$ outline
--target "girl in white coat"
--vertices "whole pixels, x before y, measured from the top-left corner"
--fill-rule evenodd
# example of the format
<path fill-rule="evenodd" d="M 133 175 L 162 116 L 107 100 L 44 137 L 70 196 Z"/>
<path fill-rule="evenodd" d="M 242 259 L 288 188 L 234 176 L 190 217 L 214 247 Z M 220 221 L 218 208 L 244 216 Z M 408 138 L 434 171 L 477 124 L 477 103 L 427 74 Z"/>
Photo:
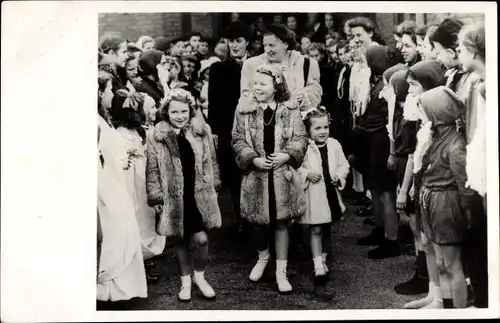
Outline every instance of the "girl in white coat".
<path fill-rule="evenodd" d="M 311 250 L 313 258 L 315 277 L 318 282 L 324 282 L 328 271 L 326 263 L 327 254 L 323 251 L 324 238 L 328 235 L 322 235 L 325 224 L 340 220 L 345 209 L 339 190 L 344 188 L 349 170 L 349 164 L 338 141 L 329 137 L 329 130 L 330 116 L 323 106 L 309 110 L 302 116 L 310 138 L 307 152 L 302 165 L 299 169 L 302 184 L 306 194 L 307 207 L 305 215 L 301 218 L 300 223 L 310 225 L 311 235 Z"/>

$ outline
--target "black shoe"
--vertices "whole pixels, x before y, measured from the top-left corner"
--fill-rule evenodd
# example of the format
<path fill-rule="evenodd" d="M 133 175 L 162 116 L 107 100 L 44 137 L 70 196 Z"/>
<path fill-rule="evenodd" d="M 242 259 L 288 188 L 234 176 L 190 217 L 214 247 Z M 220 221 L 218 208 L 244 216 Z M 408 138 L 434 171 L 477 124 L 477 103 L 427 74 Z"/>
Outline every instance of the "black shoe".
<path fill-rule="evenodd" d="M 419 277 L 416 271 L 413 276 L 410 280 L 403 283 L 399 284 L 394 287 L 395 292 L 400 295 L 415 295 L 427 293 L 429 292 L 429 280 Z"/>
<path fill-rule="evenodd" d="M 354 200 L 354 205 L 361 206 L 369 206 L 371 203 L 371 199 L 363 195 L 362 197 L 356 198 L 355 202 Z"/>
<path fill-rule="evenodd" d="M 363 220 L 363 224 L 367 225 L 376 226 L 375 222 L 374 217 L 368 217 Z"/>
<path fill-rule="evenodd" d="M 371 207 L 365 207 L 367 208 L 362 208 L 356 211 L 357 215 L 360 217 L 371 217 L 372 215 L 372 211 Z"/>
<path fill-rule="evenodd" d="M 382 244 L 384 241 L 384 228 L 382 227 L 377 227 L 372 230 L 371 234 L 365 237 L 361 238 L 357 240 L 357 244 L 363 246 L 373 246 Z"/>
<path fill-rule="evenodd" d="M 398 240 L 405 244 L 410 244 L 414 245 L 414 238 L 413 233 L 410 226 L 408 225 L 404 225 L 400 227 L 398 233 L 399 238 Z"/>
<path fill-rule="evenodd" d="M 473 288 L 471 284 L 467 284 L 467 307 L 473 306 L 475 302 L 475 294 Z"/>
<path fill-rule="evenodd" d="M 148 284 L 155 284 L 159 282 L 161 276 L 158 274 L 154 272 L 150 269 L 146 269 L 146 279 Z"/>
<path fill-rule="evenodd" d="M 382 259 L 399 256 L 401 255 L 401 251 L 400 251 L 398 242 L 396 241 L 392 241 L 385 239 L 382 244 L 376 248 L 369 251 L 367 255 L 368 259 Z"/>

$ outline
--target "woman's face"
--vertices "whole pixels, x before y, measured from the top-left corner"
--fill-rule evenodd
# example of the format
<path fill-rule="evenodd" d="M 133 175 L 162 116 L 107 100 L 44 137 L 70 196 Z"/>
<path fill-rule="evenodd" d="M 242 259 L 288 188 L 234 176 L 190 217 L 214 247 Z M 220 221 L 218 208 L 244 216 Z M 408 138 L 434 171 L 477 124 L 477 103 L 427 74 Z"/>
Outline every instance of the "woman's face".
<path fill-rule="evenodd" d="M 301 42 L 301 48 L 303 52 L 306 52 L 308 47 L 311 45 L 311 40 L 307 37 L 302 37 Z"/>
<path fill-rule="evenodd" d="M 151 41 L 144 43 L 143 47 L 144 51 L 149 50 L 150 50 L 154 49 L 155 45 L 155 42 L 154 41 Z"/>
<path fill-rule="evenodd" d="M 450 49 L 443 47 L 440 43 L 436 42 L 433 42 L 436 54 L 436 59 L 448 68 L 452 68 L 456 66 L 456 56 L 454 51 Z"/>
<path fill-rule="evenodd" d="M 265 35 L 263 39 L 264 50 L 268 57 L 271 62 L 278 62 L 282 61 L 285 56 L 286 56 L 288 45 L 282 41 L 274 35 L 270 34 L 271 35 Z"/>
<path fill-rule="evenodd" d="M 273 80 L 271 76 L 257 72 L 254 78 L 253 83 L 253 87 L 256 97 L 259 102 L 269 102 L 273 100 L 275 92 Z"/>
<path fill-rule="evenodd" d="M 297 28 L 297 21 L 295 17 L 296 16 L 290 16 L 288 17 L 287 18 L 287 27 L 292 30 L 295 31 Z"/>
<path fill-rule="evenodd" d="M 114 56 L 114 61 L 115 65 L 121 67 L 125 67 L 127 56 L 127 44 L 124 40 L 124 42 L 120 43 L 118 49 L 115 51 L 111 51 L 111 55 L 112 53 Z"/>
<path fill-rule="evenodd" d="M 108 80 L 108 81 L 104 90 L 105 91 L 98 91 L 100 92 L 99 94 L 101 98 L 101 104 L 104 109 L 107 110 L 111 108 L 111 106 L 114 95 L 112 91 L 113 88 L 111 80 Z"/>
<path fill-rule="evenodd" d="M 428 36 L 427 35 L 424 39 L 423 50 L 423 59 L 428 60 L 435 60 L 437 59 L 437 55 L 430 40 Z"/>
<path fill-rule="evenodd" d="M 229 40 L 229 45 L 230 53 L 231 57 L 236 58 L 241 58 L 246 54 L 246 50 L 248 43 L 244 37 L 240 37 L 233 39 Z"/>
<path fill-rule="evenodd" d="M 404 34 L 401 39 L 401 41 L 402 47 L 401 52 L 406 63 L 414 62 L 418 54 L 417 49 L 417 44 L 414 43 L 410 35 Z"/>
<path fill-rule="evenodd" d="M 328 29 L 332 29 L 334 24 L 334 20 L 332 15 L 330 14 L 325 14 L 325 20 L 324 18 L 325 25 Z"/>
<path fill-rule="evenodd" d="M 310 122 L 310 127 L 309 132 L 310 138 L 318 144 L 324 144 L 327 140 L 329 136 L 329 125 L 328 118 L 327 116 L 323 116 L 321 117 L 311 117 Z"/>
<path fill-rule="evenodd" d="M 181 102 L 173 100 L 169 103 L 168 112 L 168 117 L 173 127 L 176 128 L 181 129 L 185 127 L 189 121 L 190 117 L 190 111 L 188 103 Z"/>
<path fill-rule="evenodd" d="M 408 93 L 415 97 L 419 96 L 421 94 L 425 91 L 422 85 L 416 80 L 410 76 L 410 77 L 407 78 L 407 81 L 409 85 Z"/>
<path fill-rule="evenodd" d="M 273 18 L 273 24 L 281 24 L 282 22 L 282 16 L 278 14 L 279 15 L 274 15 Z"/>
<path fill-rule="evenodd" d="M 417 41 L 417 45 L 416 49 L 418 54 L 419 54 L 422 59 L 424 59 L 425 52 L 424 45 L 424 37 L 417 35 L 416 37 Z"/>
<path fill-rule="evenodd" d="M 237 13 L 233 12 L 232 14 L 231 12 L 231 21 L 234 22 L 238 21 L 240 17 L 239 13 Z"/>

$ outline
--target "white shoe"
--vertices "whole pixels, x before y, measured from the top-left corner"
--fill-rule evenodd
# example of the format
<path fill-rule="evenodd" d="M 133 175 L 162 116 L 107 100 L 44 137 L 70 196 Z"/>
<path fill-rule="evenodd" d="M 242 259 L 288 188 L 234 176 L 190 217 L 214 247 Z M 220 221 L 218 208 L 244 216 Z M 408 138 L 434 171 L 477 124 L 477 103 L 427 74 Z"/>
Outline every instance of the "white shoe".
<path fill-rule="evenodd" d="M 292 292 L 292 287 L 287 278 L 287 276 L 286 271 L 276 271 L 276 280 L 279 292 L 282 293 L 288 293 Z"/>
<path fill-rule="evenodd" d="M 422 309 L 442 309 L 444 308 L 443 303 L 444 302 L 434 299 L 431 303 L 421 308 Z"/>
<path fill-rule="evenodd" d="M 204 272 L 196 272 L 195 270 L 194 278 L 193 282 L 197 285 L 199 289 L 205 298 L 209 299 L 213 299 L 216 295 L 215 292 L 208 282 L 205 280 L 204 276 Z"/>
<path fill-rule="evenodd" d="M 253 268 L 250 274 L 249 279 L 254 282 L 258 282 L 261 278 L 262 277 L 265 270 L 269 261 L 269 259 L 260 259 L 260 257 L 256 264 Z"/>
<path fill-rule="evenodd" d="M 187 301 L 191 300 L 191 276 L 189 275 L 185 276 L 181 276 L 182 284 L 181 289 L 178 295 L 179 300 L 182 301 Z"/>

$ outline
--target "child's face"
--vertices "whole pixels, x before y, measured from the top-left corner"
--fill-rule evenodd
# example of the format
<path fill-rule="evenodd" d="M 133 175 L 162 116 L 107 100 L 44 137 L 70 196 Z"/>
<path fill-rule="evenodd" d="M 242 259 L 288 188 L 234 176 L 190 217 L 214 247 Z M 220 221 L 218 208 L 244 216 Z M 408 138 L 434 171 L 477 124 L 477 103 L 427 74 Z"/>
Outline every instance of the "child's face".
<path fill-rule="evenodd" d="M 401 52 L 406 63 L 413 62 L 416 58 L 418 54 L 417 50 L 417 46 L 413 41 L 410 35 L 404 34 L 401 39 L 402 47 Z"/>
<path fill-rule="evenodd" d="M 319 62 L 323 59 L 323 55 L 319 50 L 315 49 L 316 50 L 311 50 L 309 51 L 309 55 L 310 57 L 318 62 Z"/>
<path fill-rule="evenodd" d="M 310 137 L 313 140 L 318 144 L 323 144 L 327 141 L 329 134 L 329 125 L 328 118 L 327 116 L 324 116 L 320 117 L 311 117 L 310 122 L 310 127 L 309 131 Z"/>
<path fill-rule="evenodd" d="M 200 42 L 200 36 L 192 36 L 189 41 L 189 43 L 192 47 L 193 49 L 197 49 L 198 46 Z"/>
<path fill-rule="evenodd" d="M 443 47 L 440 43 L 436 42 L 433 42 L 436 54 L 436 59 L 444 65 L 449 69 L 455 67 L 460 64 L 456 57 L 456 56 L 455 52 L 451 49 Z"/>
<path fill-rule="evenodd" d="M 154 49 L 155 45 L 155 42 L 153 41 L 149 41 L 147 42 L 142 46 L 144 46 L 143 50 L 145 51 Z"/>
<path fill-rule="evenodd" d="M 338 50 L 340 60 L 343 65 L 348 65 L 350 60 L 350 52 L 346 51 L 346 49 L 345 47 Z"/>
<path fill-rule="evenodd" d="M 408 93 L 415 97 L 421 94 L 425 91 L 423 87 L 418 81 L 411 77 L 409 77 L 408 76 L 407 81 L 409 85 Z"/>
<path fill-rule="evenodd" d="M 307 37 L 302 37 L 301 42 L 301 47 L 304 52 L 305 52 L 311 43 L 311 40 Z"/>
<path fill-rule="evenodd" d="M 195 68 L 194 63 L 191 62 L 187 60 L 183 60 L 185 61 L 182 61 L 184 73 L 187 77 L 191 76 Z"/>
<path fill-rule="evenodd" d="M 256 73 L 253 83 L 253 87 L 256 97 L 259 102 L 271 102 L 274 97 L 275 92 L 273 80 L 271 76 L 264 74 L 260 73 Z"/>
<path fill-rule="evenodd" d="M 176 128 L 181 129 L 185 127 L 189 121 L 190 117 L 190 112 L 188 103 L 185 103 L 177 101 L 170 101 L 168 109 L 168 116 L 172 126 Z"/>
<path fill-rule="evenodd" d="M 139 60 L 135 59 L 128 62 L 127 61 L 126 67 L 126 71 L 128 80 L 133 80 L 137 78 L 138 72 L 138 61 Z"/>
<path fill-rule="evenodd" d="M 202 55 L 206 55 L 208 52 L 208 43 L 206 42 L 200 42 L 198 46 L 198 52 Z"/>
<path fill-rule="evenodd" d="M 156 115 L 157 111 L 156 105 L 154 100 L 145 100 L 143 107 L 146 115 L 146 124 L 152 124 L 154 123 L 156 119 Z"/>
<path fill-rule="evenodd" d="M 472 53 L 461 43 L 458 47 L 457 50 L 458 54 L 458 58 L 461 63 L 462 67 L 465 72 L 473 72 L 475 64 L 474 63 L 474 54 Z"/>
<path fill-rule="evenodd" d="M 111 108 L 111 106 L 114 95 L 112 91 L 113 88 L 111 80 L 109 80 L 106 85 L 106 87 L 104 91 L 100 93 L 101 99 L 101 104 L 103 108 L 107 110 Z"/>

